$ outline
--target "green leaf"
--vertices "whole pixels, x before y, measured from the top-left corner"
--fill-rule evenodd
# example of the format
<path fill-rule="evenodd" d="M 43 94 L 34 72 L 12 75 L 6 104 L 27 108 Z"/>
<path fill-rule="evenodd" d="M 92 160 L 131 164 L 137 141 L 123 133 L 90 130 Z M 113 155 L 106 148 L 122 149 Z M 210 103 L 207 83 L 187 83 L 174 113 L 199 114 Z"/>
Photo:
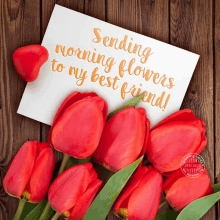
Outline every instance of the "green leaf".
<path fill-rule="evenodd" d="M 157 216 L 155 219 L 156 220 L 176 220 L 176 219 L 178 215 L 178 213 L 174 210 L 168 209 L 166 210 L 162 213 L 158 215 Z"/>
<path fill-rule="evenodd" d="M 108 120 L 117 113 L 122 110 L 129 107 L 137 105 L 142 98 L 143 98 L 144 94 L 142 94 L 138 96 L 130 101 L 119 108 L 110 113 L 107 117 L 107 121 Z"/>
<path fill-rule="evenodd" d="M 48 201 L 49 200 L 45 199 L 40 203 L 30 212 L 30 211 L 29 209 L 29 213 L 25 219 L 26 220 L 32 220 L 39 219 Z M 49 217 L 53 214 L 54 210 L 50 207 L 47 211 L 47 214 L 44 219 L 46 220 L 50 218 Z"/>
<path fill-rule="evenodd" d="M 220 183 L 216 183 L 218 184 L 214 184 L 212 187 L 215 193 L 220 191 Z"/>
<path fill-rule="evenodd" d="M 91 158 L 83 159 L 77 159 L 72 157 L 68 160 L 66 168 L 67 169 L 75 165 L 87 163 L 85 162 L 91 162 L 92 159 Z"/>
<path fill-rule="evenodd" d="M 91 205 L 83 219 L 84 220 L 89 220 L 93 219 L 100 220 L 105 220 L 105 219 L 109 212 L 117 197 L 129 179 L 140 163 L 143 159 L 143 156 L 130 165 L 121 170 L 113 175 L 108 181 L 104 187 L 95 199 Z"/>
<path fill-rule="evenodd" d="M 32 210 L 39 204 L 35 203 L 26 202 L 22 213 L 20 219 L 20 220 L 24 220 L 26 217 L 30 212 Z"/>
<path fill-rule="evenodd" d="M 194 201 L 184 208 L 179 215 L 178 214 L 177 220 L 198 220 L 203 217 L 206 213 L 220 198 L 220 192 L 218 192 L 211 195 L 204 197 L 201 198 Z"/>

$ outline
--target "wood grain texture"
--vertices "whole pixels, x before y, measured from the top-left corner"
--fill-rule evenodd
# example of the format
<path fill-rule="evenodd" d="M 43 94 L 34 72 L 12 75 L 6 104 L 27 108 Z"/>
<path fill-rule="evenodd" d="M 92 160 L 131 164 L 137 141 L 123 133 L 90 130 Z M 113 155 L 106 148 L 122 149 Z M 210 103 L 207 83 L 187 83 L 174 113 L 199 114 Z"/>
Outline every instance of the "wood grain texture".
<path fill-rule="evenodd" d="M 213 23 L 212 18 L 213 8 L 213 2 L 204 0 L 185 1 L 179 0 L 171 0 L 170 11 L 170 40 L 171 44 L 196 53 L 201 55 L 186 96 L 183 103 L 182 108 L 189 108 L 193 110 L 196 116 L 200 118 L 205 122 L 207 130 L 206 134 L 208 142 L 206 148 L 201 154 L 203 157 L 211 179 L 211 182 L 214 183 L 214 174 L 215 170 L 214 163 L 214 136 L 213 95 Z M 215 206 L 201 219 L 206 220 L 215 219 Z"/>
<path fill-rule="evenodd" d="M 105 0 L 85 0 L 85 9 L 84 13 L 88 15 L 99 19 L 105 21 L 106 16 L 105 11 L 106 13 L 105 6 Z"/>
<path fill-rule="evenodd" d="M 0 62 L 0 89 L 1 93 L 0 100 L 0 174 L 0 219 L 5 220 L 11 220 L 17 208 L 18 200 L 7 195 L 2 186 L 2 181 L 4 176 L 13 157 L 17 152 L 23 143 L 29 140 L 40 140 L 40 123 L 22 116 L 16 113 L 26 84 L 17 74 L 12 63 L 12 54 L 19 47 L 31 44 L 40 44 L 40 1 L 4 0 L 5 1 L 0 1 L 1 35 L 0 33 L 1 45 L 1 50 L 0 54 L 1 58 Z"/>
<path fill-rule="evenodd" d="M 214 101 L 215 113 L 215 177 L 216 183 L 220 181 L 220 162 L 219 158 L 220 152 L 220 61 L 220 50 L 219 52 L 220 44 L 220 13 L 219 15 L 220 7 L 220 0 L 215 0 L 214 8 L 213 12 L 214 12 L 214 56 L 214 79 L 215 97 Z M 216 216 L 220 216 L 220 203 L 219 201 L 217 205 Z"/>

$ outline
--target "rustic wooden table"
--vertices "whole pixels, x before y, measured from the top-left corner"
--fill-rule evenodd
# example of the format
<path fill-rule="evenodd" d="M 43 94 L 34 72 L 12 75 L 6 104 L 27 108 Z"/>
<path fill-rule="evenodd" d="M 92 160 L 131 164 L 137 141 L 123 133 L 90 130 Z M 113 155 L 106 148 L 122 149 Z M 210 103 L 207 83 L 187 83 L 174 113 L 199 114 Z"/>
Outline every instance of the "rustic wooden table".
<path fill-rule="evenodd" d="M 189 108 L 195 111 L 196 116 L 201 118 L 206 122 L 208 143 L 207 148 L 201 153 L 205 160 L 212 183 L 220 182 L 220 112 L 220 50 L 220 12 L 220 0 L 56 0 L 0 0 L 0 73 L 0 175 L 0 220 L 11 220 L 17 208 L 18 200 L 7 195 L 2 186 L 2 180 L 13 157 L 24 142 L 31 140 L 46 141 L 49 128 L 48 126 L 17 114 L 16 112 L 24 90 L 26 83 L 17 75 L 12 62 L 12 54 L 19 47 L 31 44 L 40 44 L 45 31 L 52 11 L 55 3 L 59 4 L 119 26 L 185 49 L 201 55 L 200 59 L 192 79 L 183 103 L 181 108 Z M 209 211 L 203 219 L 206 220 L 215 220 L 220 219 L 219 203 Z M 110 214 L 107 220 L 115 220 L 114 214 Z M 60 154 L 56 154 L 56 159 L 60 158 Z"/>

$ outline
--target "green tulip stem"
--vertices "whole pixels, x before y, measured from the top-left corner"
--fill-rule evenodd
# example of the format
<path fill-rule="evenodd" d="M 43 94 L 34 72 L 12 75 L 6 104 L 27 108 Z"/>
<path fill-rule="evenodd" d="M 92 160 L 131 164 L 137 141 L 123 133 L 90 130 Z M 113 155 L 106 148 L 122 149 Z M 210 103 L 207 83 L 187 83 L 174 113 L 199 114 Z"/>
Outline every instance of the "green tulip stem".
<path fill-rule="evenodd" d="M 166 199 L 165 201 L 160 204 L 159 209 L 161 208 L 168 203 Z"/>
<path fill-rule="evenodd" d="M 66 168 L 67 163 L 70 157 L 69 155 L 64 154 L 62 162 L 60 168 L 58 172 L 58 177 Z"/>
<path fill-rule="evenodd" d="M 39 219 L 40 220 L 45 220 L 45 215 L 46 217 L 48 213 L 51 206 L 50 205 L 50 204 L 48 200 L 47 203 Z"/>
<path fill-rule="evenodd" d="M 52 219 L 50 220 L 57 220 L 61 214 L 60 214 L 56 212 Z"/>
<path fill-rule="evenodd" d="M 20 199 L 19 205 L 17 209 L 16 213 L 13 219 L 14 220 L 19 220 L 20 218 L 25 205 L 26 201 L 22 199 Z"/>

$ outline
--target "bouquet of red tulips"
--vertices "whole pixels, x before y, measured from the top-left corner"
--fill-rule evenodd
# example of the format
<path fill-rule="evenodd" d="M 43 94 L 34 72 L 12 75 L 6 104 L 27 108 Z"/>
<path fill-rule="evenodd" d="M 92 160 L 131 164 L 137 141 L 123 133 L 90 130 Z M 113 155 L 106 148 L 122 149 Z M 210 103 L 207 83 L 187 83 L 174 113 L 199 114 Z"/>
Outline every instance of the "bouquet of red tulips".
<path fill-rule="evenodd" d="M 21 219 L 22 212 L 26 202 L 39 203 L 48 198 L 41 216 L 31 219 L 50 219 L 49 210 L 57 211 L 51 219 L 56 219 L 60 216 L 72 220 L 102 219 L 106 217 L 111 206 L 118 217 L 128 220 L 155 220 L 159 207 L 166 203 L 161 203 L 161 196 L 163 192 L 166 200 L 175 211 L 172 211 L 176 217 L 186 207 L 194 201 L 214 193 L 207 171 L 196 157 L 196 169 L 202 171 L 194 178 L 187 176 L 181 168 L 184 157 L 190 154 L 198 154 L 206 147 L 205 126 L 201 119 L 195 117 L 192 111 L 187 109 L 179 111 L 171 115 L 150 129 L 150 124 L 144 108 L 135 108 L 135 104 L 143 97 L 141 96 L 112 113 L 107 119 L 108 106 L 105 100 L 94 93 L 85 93 L 73 92 L 61 105 L 55 117 L 48 136 L 48 143 L 40 143 L 36 141 L 30 141 L 25 143 L 14 158 L 4 179 L 3 185 L 7 193 L 20 199 L 19 206 L 14 219 Z M 105 186 L 91 162 L 83 163 L 83 159 L 92 158 L 94 162 L 102 165 L 107 169 L 114 173 Z M 53 149 L 65 153 L 58 173 L 53 176 L 55 161 Z M 66 169 L 71 156 L 81 163 Z"/>

